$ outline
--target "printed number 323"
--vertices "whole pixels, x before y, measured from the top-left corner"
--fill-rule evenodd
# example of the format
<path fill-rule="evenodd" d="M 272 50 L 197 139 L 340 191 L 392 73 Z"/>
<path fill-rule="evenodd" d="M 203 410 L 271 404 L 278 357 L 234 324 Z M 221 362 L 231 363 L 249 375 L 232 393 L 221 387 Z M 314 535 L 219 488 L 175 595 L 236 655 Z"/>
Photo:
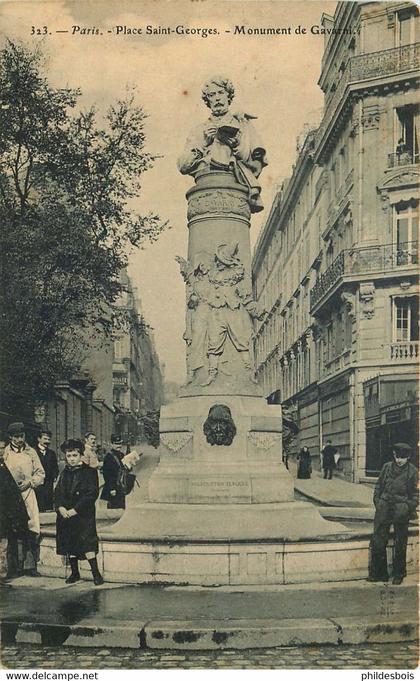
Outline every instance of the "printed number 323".
<path fill-rule="evenodd" d="M 31 33 L 31 35 L 47 35 L 48 33 L 48 27 L 46 26 L 38 27 L 32 26 Z"/>

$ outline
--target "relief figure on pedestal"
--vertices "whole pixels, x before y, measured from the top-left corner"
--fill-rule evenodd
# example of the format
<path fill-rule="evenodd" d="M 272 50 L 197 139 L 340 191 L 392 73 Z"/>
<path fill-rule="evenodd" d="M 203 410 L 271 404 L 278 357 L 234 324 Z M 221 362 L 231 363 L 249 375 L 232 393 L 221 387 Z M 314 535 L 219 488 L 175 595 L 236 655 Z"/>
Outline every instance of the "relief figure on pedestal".
<path fill-rule="evenodd" d="M 186 327 L 183 337 L 187 345 L 187 355 L 186 359 L 187 365 L 187 385 L 191 383 L 197 370 L 208 365 L 208 330 L 210 315 L 210 308 L 208 302 L 208 292 L 209 288 L 208 273 L 213 265 L 214 257 L 205 251 L 200 251 L 195 256 L 192 265 L 180 257 L 175 257 L 181 268 L 181 273 L 186 283 Z"/>
<path fill-rule="evenodd" d="M 210 310 L 208 344 L 207 352 L 208 356 L 208 379 L 201 385 L 208 385 L 215 380 L 220 370 L 220 364 L 228 337 L 236 351 L 240 354 L 246 374 L 251 381 L 255 382 L 252 354 L 253 318 L 261 318 L 266 312 L 260 314 L 253 299 L 251 281 L 237 255 L 238 249 L 238 243 L 219 244 L 216 249 L 213 268 L 208 273 L 209 288 L 208 299 Z"/>
<path fill-rule="evenodd" d="M 207 418 L 203 426 L 203 431 L 208 443 L 212 445 L 223 445 L 227 446 L 231 445 L 237 431 L 235 424 L 232 418 L 231 411 L 229 407 L 225 405 L 218 404 L 211 407 Z"/>
<path fill-rule="evenodd" d="M 267 162 L 265 158 L 266 151 L 259 140 L 250 119 L 256 118 L 246 113 L 231 113 L 229 108 L 234 96 L 234 86 L 230 80 L 219 75 L 205 82 L 202 92 L 202 97 L 205 103 L 211 110 L 211 115 L 207 121 L 193 129 L 188 138 L 184 151 L 178 161 L 178 166 L 181 173 L 195 177 L 201 172 L 207 170 L 223 170 L 232 172 L 237 182 L 247 187 L 251 212 L 260 212 L 263 208 L 260 196 L 261 188 L 257 179 Z"/>
<path fill-rule="evenodd" d="M 187 306 L 185 339 L 188 347 L 187 354 L 187 385 L 194 380 L 195 372 L 204 366 L 207 371 L 207 378 L 201 385 L 210 385 L 217 377 L 219 373 L 230 375 L 224 366 L 223 355 L 228 337 L 234 349 L 240 354 L 247 379 L 255 383 L 254 366 L 252 355 L 253 318 L 262 319 L 266 313 L 258 310 L 257 305 L 253 299 L 251 281 L 237 255 L 238 242 L 218 244 L 214 257 L 203 251 L 197 254 L 192 265 L 181 258 L 177 257 L 187 288 Z"/>

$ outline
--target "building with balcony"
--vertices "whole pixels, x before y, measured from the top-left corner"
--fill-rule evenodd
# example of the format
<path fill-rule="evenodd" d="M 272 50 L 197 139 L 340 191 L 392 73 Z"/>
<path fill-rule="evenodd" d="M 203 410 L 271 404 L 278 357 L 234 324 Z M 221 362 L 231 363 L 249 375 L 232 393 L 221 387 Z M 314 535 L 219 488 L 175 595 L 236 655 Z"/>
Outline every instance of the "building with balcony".
<path fill-rule="evenodd" d="M 255 369 L 269 401 L 280 401 L 292 413 L 300 429 L 298 445 L 308 445 L 317 466 L 324 439 L 331 439 L 340 452 L 340 474 L 354 481 L 374 478 L 390 454 L 390 444 L 396 437 L 417 447 L 418 437 L 418 258 L 419 116 L 418 93 L 420 44 L 418 8 L 409 2 L 339 2 L 334 16 L 322 16 L 324 28 L 343 29 L 326 35 L 319 84 L 324 94 L 324 111 L 319 127 L 309 131 L 296 159 L 291 178 L 282 183 L 252 256 L 254 293 L 269 315 L 255 330 Z"/>
<path fill-rule="evenodd" d="M 117 306 L 123 314 L 118 330 L 114 333 L 112 374 L 113 390 L 113 404 L 116 413 L 115 417 L 116 431 L 121 434 L 126 442 L 134 444 L 141 431 L 141 417 L 151 411 L 159 411 L 162 402 L 163 392 L 163 384 L 159 361 L 155 348 L 152 331 L 147 325 L 142 314 L 140 301 L 127 273 L 123 270 L 121 277 L 123 292 L 118 302 Z"/>

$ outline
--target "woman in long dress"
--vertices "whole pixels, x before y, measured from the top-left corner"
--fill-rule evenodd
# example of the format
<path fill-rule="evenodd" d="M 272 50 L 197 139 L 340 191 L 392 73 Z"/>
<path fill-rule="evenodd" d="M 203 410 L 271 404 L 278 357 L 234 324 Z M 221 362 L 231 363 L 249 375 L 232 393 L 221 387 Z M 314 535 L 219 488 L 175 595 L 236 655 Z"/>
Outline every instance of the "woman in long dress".
<path fill-rule="evenodd" d="M 297 479 L 307 479 L 311 478 L 312 469 L 311 460 L 311 455 L 308 447 L 304 446 L 300 451 L 297 457 L 298 465 Z"/>

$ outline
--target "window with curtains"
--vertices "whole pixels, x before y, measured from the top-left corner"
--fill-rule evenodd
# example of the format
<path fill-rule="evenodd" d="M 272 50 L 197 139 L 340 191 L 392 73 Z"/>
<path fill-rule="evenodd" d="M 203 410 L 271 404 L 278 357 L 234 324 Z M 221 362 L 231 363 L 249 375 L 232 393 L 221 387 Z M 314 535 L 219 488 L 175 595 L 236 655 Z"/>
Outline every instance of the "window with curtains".
<path fill-rule="evenodd" d="M 394 207 L 394 236 L 393 240 L 396 247 L 396 264 L 401 266 L 409 264 L 418 264 L 418 203 L 414 202 L 402 202 Z"/>
<path fill-rule="evenodd" d="M 403 296 L 393 298 L 393 342 L 407 342 L 419 340 L 419 296 Z"/>

